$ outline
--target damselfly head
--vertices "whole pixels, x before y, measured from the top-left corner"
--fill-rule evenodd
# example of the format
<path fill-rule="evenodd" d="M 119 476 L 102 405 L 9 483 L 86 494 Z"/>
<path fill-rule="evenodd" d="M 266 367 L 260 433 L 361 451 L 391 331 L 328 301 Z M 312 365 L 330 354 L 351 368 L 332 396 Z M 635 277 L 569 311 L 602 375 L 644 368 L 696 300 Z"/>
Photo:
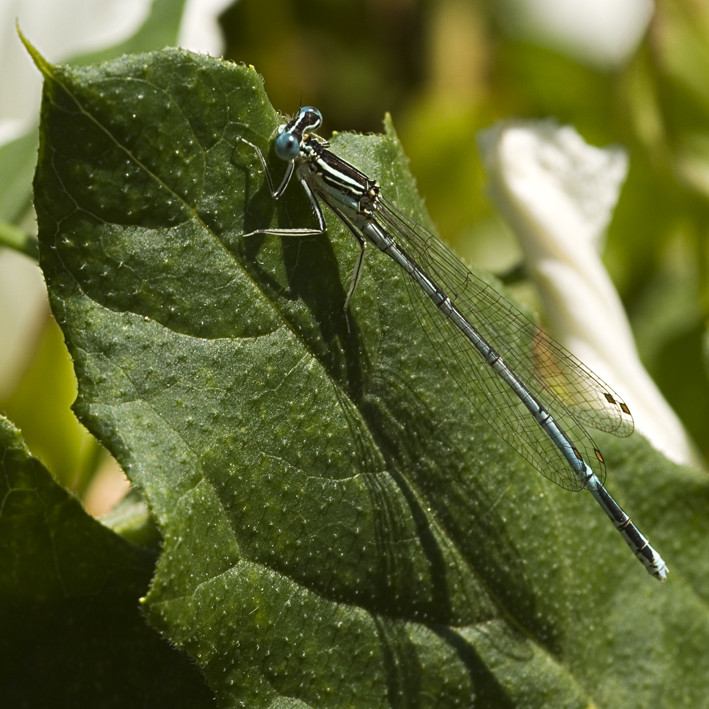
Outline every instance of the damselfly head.
<path fill-rule="evenodd" d="M 280 126 L 278 130 L 278 136 L 276 139 L 274 148 L 277 156 L 286 161 L 294 160 L 298 156 L 303 138 L 306 131 L 318 128 L 322 122 L 322 114 L 316 107 L 308 106 L 300 109 L 295 118 L 287 124 Z"/>

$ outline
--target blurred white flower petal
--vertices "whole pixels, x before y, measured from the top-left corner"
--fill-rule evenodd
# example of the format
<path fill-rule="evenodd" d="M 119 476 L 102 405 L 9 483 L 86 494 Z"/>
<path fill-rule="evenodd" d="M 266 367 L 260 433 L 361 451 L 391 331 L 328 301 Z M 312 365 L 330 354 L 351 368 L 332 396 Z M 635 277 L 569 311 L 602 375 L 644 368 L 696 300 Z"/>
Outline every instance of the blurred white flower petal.
<path fill-rule="evenodd" d="M 645 33 L 654 12 L 654 3 L 650 0 L 503 0 L 496 6 L 500 23 L 510 35 L 532 43 L 551 48 L 583 63 L 602 69 L 611 69 L 623 65 L 635 51 Z"/>
<path fill-rule="evenodd" d="M 219 22 L 219 17 L 227 8 L 233 4 L 234 0 L 188 0 L 180 29 L 178 42 L 180 46 L 198 52 L 208 53 L 214 56 L 222 55 L 224 44 L 224 40 Z"/>
<path fill-rule="evenodd" d="M 624 152 L 616 148 L 600 149 L 587 145 L 572 128 L 559 126 L 549 121 L 496 124 L 479 135 L 479 146 L 489 179 L 489 192 L 498 209 L 512 227 L 524 251 L 526 268 L 540 292 L 551 334 L 616 389 L 630 405 L 638 429 L 658 449 L 677 462 L 688 463 L 697 461 L 694 449 L 676 416 L 659 392 L 640 362 L 630 328 L 617 293 L 599 257 L 602 239 L 627 171 L 627 161 Z"/>

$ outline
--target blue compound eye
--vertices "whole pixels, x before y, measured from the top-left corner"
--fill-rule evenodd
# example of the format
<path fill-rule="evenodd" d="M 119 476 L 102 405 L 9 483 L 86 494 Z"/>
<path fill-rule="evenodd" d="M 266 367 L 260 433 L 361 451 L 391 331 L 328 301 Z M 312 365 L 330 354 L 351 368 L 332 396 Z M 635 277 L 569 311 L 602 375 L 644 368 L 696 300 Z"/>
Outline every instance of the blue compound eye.
<path fill-rule="evenodd" d="M 288 161 L 293 159 L 298 155 L 300 148 L 300 143 L 292 133 L 288 132 L 284 132 L 276 138 L 274 147 L 276 154 L 280 159 Z"/>

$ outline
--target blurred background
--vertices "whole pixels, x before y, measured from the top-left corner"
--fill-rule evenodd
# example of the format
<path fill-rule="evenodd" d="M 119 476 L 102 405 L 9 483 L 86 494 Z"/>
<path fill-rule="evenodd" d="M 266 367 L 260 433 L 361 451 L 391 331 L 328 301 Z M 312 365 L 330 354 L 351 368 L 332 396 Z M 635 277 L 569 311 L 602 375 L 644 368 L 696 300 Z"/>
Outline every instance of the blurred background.
<path fill-rule="evenodd" d="M 320 107 L 325 119 L 324 136 L 335 130 L 380 132 L 384 112 L 390 112 L 431 215 L 442 238 L 470 263 L 502 275 L 519 272 L 521 250 L 485 195 L 485 181 L 475 141 L 477 132 L 503 118 L 550 118 L 574 126 L 587 142 L 597 146 L 620 145 L 628 151 L 630 170 L 609 230 L 603 259 L 628 311 L 643 362 L 707 459 L 709 451 L 709 396 L 706 325 L 709 302 L 709 4 L 696 0 L 641 0 L 585 2 L 574 0 L 265 0 L 120 3 L 124 20 L 129 5 L 141 8 L 126 35 L 84 47 L 52 50 L 42 39 L 42 17 L 33 17 L 33 3 L 3 1 L 11 9 L 0 7 L 0 58 L 14 42 L 14 18 L 49 61 L 78 61 L 179 44 L 255 66 L 275 107 L 286 115 L 309 103 Z M 30 257 L 0 249 L 0 311 L 0 410 L 21 428 L 30 447 L 65 485 L 77 491 L 95 513 L 108 503 L 92 499 L 96 473 L 106 467 L 106 455 L 68 412 L 76 392 L 72 371 L 60 334 L 49 315 L 38 270 Z M 0 149 L 0 218 L 6 223 L 2 243 L 20 242 L 33 228 L 30 200 L 27 152 L 22 132 Z M 18 82 L 9 88 L 0 84 L 3 106 L 20 103 Z M 34 122 L 40 93 L 38 85 L 22 88 L 35 92 Z M 164 17 L 174 18 L 174 36 L 171 40 Z"/>

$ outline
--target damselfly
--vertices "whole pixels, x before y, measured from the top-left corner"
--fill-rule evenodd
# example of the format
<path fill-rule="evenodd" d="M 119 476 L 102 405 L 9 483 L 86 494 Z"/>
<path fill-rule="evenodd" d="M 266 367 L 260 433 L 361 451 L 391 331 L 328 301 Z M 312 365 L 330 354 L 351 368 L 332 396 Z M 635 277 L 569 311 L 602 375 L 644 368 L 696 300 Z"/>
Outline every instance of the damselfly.
<path fill-rule="evenodd" d="M 368 241 L 395 261 L 437 308 L 437 324 L 448 350 L 436 353 L 496 432 L 545 476 L 569 490 L 589 490 L 634 553 L 656 579 L 664 580 L 668 571 L 664 561 L 604 487 L 605 471 L 604 459 L 587 431 L 586 426 L 624 436 L 633 432 L 633 420 L 627 405 L 599 378 L 559 344 L 555 343 L 500 295 L 471 272 L 433 235 L 383 199 L 377 182 L 331 151 L 328 142 L 312 132 L 322 124 L 322 114 L 314 107 L 304 107 L 290 123 L 280 126 L 274 147 L 277 156 L 288 163 L 282 182 L 275 189 L 263 154 L 257 146 L 242 138 L 258 154 L 274 200 L 282 196 L 294 174 L 311 201 L 318 223 L 317 229 L 259 229 L 249 234 L 312 235 L 327 231 L 319 200 L 328 206 L 361 245 L 344 305 L 346 310 L 362 273 L 365 250 Z"/>

